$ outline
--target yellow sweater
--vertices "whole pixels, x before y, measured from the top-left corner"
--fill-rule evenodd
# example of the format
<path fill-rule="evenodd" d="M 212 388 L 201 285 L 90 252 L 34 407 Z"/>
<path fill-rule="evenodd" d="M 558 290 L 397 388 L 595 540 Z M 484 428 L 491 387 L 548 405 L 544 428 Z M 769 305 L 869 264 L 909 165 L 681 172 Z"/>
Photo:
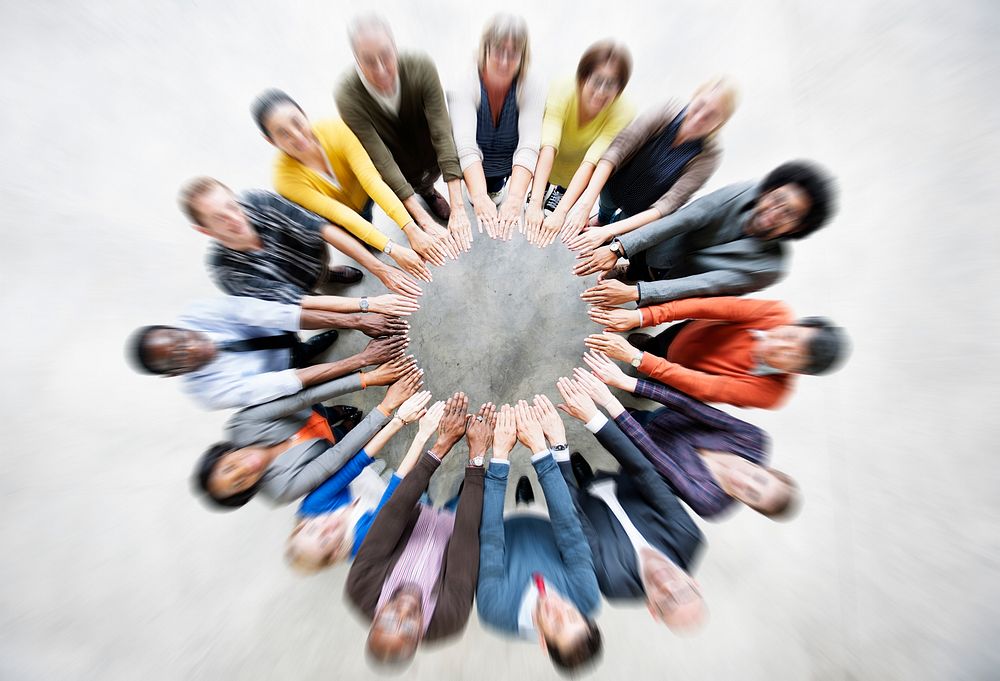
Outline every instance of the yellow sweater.
<path fill-rule="evenodd" d="M 548 182 L 567 188 L 581 163 L 588 162 L 596 165 L 604 152 L 618 133 L 630 123 L 636 111 L 631 103 L 619 96 L 584 127 L 579 125 L 579 101 L 575 78 L 553 83 L 546 101 L 540 145 L 555 147 L 556 155 Z"/>
<path fill-rule="evenodd" d="M 315 123 L 313 130 L 325 152 L 336 180 L 336 185 L 319 173 L 283 153 L 279 154 L 274 167 L 274 187 L 282 196 L 344 228 L 361 240 L 375 248 L 383 250 L 389 238 L 358 214 L 370 197 L 401 227 L 412 221 L 402 203 L 384 182 L 358 139 L 340 118 Z"/>

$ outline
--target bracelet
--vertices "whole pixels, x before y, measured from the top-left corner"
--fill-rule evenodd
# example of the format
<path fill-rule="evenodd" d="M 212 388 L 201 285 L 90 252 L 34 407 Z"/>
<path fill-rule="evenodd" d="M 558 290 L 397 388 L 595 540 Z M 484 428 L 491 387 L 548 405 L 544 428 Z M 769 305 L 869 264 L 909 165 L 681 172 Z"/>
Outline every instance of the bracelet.
<path fill-rule="evenodd" d="M 359 372 L 359 377 L 362 389 L 368 387 L 366 381 L 366 376 L 365 372 Z"/>
<path fill-rule="evenodd" d="M 551 452 L 563 452 L 568 450 L 568 444 L 559 444 L 551 446 Z"/>

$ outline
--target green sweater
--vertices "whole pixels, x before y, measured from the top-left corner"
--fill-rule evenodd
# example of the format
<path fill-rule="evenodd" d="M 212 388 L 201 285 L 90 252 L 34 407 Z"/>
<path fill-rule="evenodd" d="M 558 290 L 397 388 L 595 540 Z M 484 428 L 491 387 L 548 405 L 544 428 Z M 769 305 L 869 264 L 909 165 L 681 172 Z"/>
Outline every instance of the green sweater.
<path fill-rule="evenodd" d="M 354 70 L 345 76 L 335 92 L 335 99 L 340 115 L 361 142 L 383 179 L 402 201 L 414 195 L 414 186 L 421 190 L 428 188 L 442 173 L 446 181 L 461 179 L 462 175 L 452 134 L 452 128 L 437 70 L 430 58 L 421 54 L 399 54 L 398 65 L 401 92 L 399 117 L 387 111 L 370 95 Z"/>

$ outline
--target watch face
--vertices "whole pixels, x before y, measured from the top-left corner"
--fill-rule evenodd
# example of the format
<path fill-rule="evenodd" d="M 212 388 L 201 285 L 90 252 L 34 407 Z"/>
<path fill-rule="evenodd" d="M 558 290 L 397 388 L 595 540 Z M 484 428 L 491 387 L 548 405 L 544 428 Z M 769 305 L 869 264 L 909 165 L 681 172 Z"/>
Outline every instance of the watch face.
<path fill-rule="evenodd" d="M 361 311 L 366 312 L 368 311 L 369 307 L 369 303 L 367 299 L 363 298 L 362 298 L 360 302 L 360 307 Z"/>

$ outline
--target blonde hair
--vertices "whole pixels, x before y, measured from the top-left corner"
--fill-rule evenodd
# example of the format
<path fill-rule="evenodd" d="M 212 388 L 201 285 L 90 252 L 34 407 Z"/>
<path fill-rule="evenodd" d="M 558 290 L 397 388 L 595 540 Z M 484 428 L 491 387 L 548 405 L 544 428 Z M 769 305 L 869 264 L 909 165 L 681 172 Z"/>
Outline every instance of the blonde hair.
<path fill-rule="evenodd" d="M 477 62 L 480 70 L 484 69 L 489 49 L 498 45 L 509 39 L 521 50 L 521 58 L 517 73 L 519 77 L 525 73 L 530 62 L 530 49 L 527 23 L 522 17 L 506 13 L 498 13 L 485 23 L 482 33 L 477 56 Z"/>
<path fill-rule="evenodd" d="M 692 99 L 718 89 L 718 95 L 725 114 L 725 120 L 723 124 L 729 120 L 735 111 L 738 101 L 738 93 L 734 83 L 726 77 L 722 76 L 717 76 L 701 84 L 693 93 Z"/>
<path fill-rule="evenodd" d="M 337 561 L 339 551 L 335 550 L 321 559 L 317 559 L 314 553 L 301 551 L 297 541 L 302 525 L 298 524 L 293 530 L 286 542 L 284 557 L 288 566 L 296 572 L 305 575 L 314 574 L 332 565 Z"/>

